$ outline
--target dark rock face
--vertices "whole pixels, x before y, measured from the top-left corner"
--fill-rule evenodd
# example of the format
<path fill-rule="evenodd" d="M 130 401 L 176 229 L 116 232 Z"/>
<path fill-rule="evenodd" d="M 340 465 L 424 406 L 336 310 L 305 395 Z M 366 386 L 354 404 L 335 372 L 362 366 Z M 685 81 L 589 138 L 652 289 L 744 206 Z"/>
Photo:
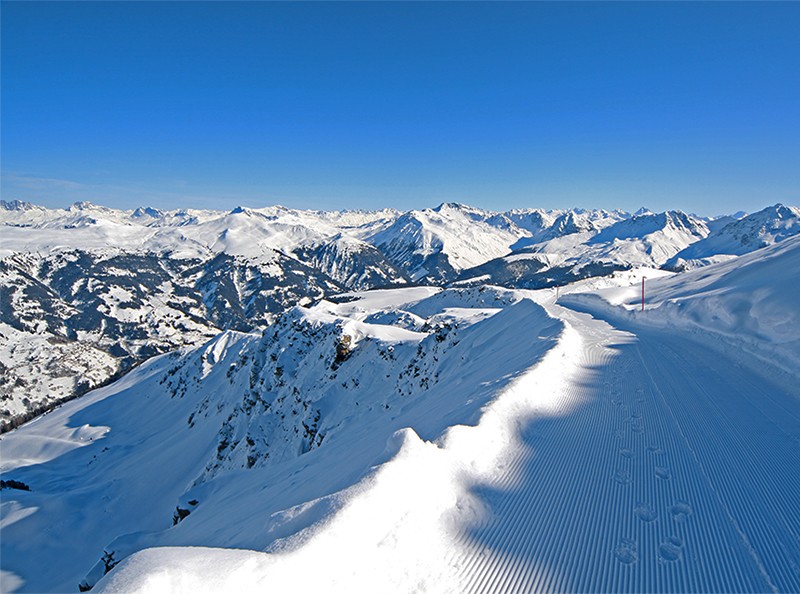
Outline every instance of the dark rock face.
<path fill-rule="evenodd" d="M 410 282 L 410 278 L 402 268 L 392 263 L 378 248 L 366 243 L 349 243 L 340 238 L 318 245 L 299 248 L 294 252 L 298 259 L 316 268 L 351 290 L 363 290 L 393 286 L 401 286 Z"/>
<path fill-rule="evenodd" d="M 79 364 L 45 366 L 31 355 L 20 361 L 20 356 L 0 365 L 13 368 L 0 385 L 0 399 L 3 403 L 2 430 L 7 430 L 59 403 L 97 386 L 146 359 L 181 347 L 204 342 L 222 330 L 250 331 L 270 323 L 275 315 L 305 298 L 314 300 L 346 289 L 323 272 L 277 251 L 271 261 L 256 261 L 221 253 L 207 260 L 170 258 L 168 254 L 69 250 L 45 256 L 19 254 L 0 260 L 0 323 L 21 334 L 14 339 L 0 327 L 0 338 L 13 349 L 22 336 L 46 338 L 47 348 L 38 355 L 56 362 L 67 357 L 80 357 Z M 66 379 L 54 387 L 53 382 L 34 393 L 27 378 L 43 374 Z M 85 369 L 104 366 L 90 378 L 84 377 Z M 101 365 L 98 355 L 105 355 Z"/>

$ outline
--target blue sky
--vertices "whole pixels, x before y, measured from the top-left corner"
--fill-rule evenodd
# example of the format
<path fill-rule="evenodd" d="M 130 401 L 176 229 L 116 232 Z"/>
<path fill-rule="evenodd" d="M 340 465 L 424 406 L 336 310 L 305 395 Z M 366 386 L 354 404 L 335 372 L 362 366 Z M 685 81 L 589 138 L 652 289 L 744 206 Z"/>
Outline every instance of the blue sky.
<path fill-rule="evenodd" d="M 520 207 L 678 208 L 705 214 L 757 209 L 776 202 L 800 204 L 800 3 L 384 3 L 2 2 L 2 197 L 59 207 L 83 199 L 111 206 L 207 207 L 260 206 L 277 203 L 300 208 L 419 208 L 453 200 L 495 210 Z"/>

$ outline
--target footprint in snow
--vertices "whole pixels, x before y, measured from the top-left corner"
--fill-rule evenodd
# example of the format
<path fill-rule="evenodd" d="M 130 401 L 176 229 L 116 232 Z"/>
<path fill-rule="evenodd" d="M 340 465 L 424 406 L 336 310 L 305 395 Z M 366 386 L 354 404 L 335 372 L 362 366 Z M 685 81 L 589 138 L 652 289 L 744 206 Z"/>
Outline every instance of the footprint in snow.
<path fill-rule="evenodd" d="M 676 561 L 680 558 L 682 551 L 682 546 L 683 544 L 680 538 L 673 536 L 668 538 L 659 545 L 659 556 L 662 561 Z"/>
<path fill-rule="evenodd" d="M 631 473 L 627 470 L 620 469 L 615 472 L 614 478 L 615 482 L 624 485 L 630 484 L 632 479 L 631 478 Z"/>
<path fill-rule="evenodd" d="M 640 503 L 634 508 L 634 512 L 637 517 L 643 521 L 647 522 L 651 522 L 657 519 L 657 513 L 654 508 L 650 505 L 645 503 Z"/>
<path fill-rule="evenodd" d="M 620 455 L 621 455 L 626 458 L 632 459 L 634 456 L 633 452 L 629 449 L 625 448 L 621 448 L 619 451 Z"/>
<path fill-rule="evenodd" d="M 634 418 L 631 423 L 631 431 L 635 432 L 636 433 L 643 433 L 644 431 L 644 426 L 640 418 Z"/>
<path fill-rule="evenodd" d="M 657 477 L 663 480 L 668 480 L 671 478 L 671 474 L 668 468 L 664 467 L 655 467 L 655 473 Z"/>
<path fill-rule="evenodd" d="M 615 557 L 621 562 L 627 565 L 636 562 L 638 559 L 638 554 L 636 545 L 634 541 L 629 539 L 622 539 L 614 551 Z"/>
<path fill-rule="evenodd" d="M 663 453 L 663 451 L 660 447 L 653 445 L 649 445 L 647 448 L 648 452 L 652 453 L 653 454 L 659 454 Z"/>
<path fill-rule="evenodd" d="M 693 511 L 693 509 L 689 503 L 682 501 L 678 501 L 672 506 L 670 511 L 672 515 L 675 520 L 685 520 Z"/>

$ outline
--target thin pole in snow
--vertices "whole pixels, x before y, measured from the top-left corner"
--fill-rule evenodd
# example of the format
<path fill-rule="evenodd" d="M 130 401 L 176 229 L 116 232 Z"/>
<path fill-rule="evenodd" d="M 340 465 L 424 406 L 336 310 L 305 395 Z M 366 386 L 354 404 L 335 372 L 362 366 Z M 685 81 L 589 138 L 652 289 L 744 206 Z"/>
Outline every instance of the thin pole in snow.
<path fill-rule="evenodd" d="M 641 298 L 641 310 L 643 313 L 645 306 L 645 278 L 647 277 L 642 277 Z"/>

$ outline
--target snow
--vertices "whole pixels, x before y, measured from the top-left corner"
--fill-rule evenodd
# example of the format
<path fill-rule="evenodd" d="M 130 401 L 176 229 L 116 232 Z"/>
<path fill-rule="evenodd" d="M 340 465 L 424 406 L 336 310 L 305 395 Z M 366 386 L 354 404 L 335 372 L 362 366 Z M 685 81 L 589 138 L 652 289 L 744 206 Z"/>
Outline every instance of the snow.
<path fill-rule="evenodd" d="M 704 221 L 678 213 L 525 212 L 496 215 L 449 203 L 410 218 L 425 219 L 422 245 L 457 246 L 442 229 L 469 221 L 523 238 L 545 237 L 557 222 L 564 233 L 509 257 L 523 263 L 526 255 L 582 265 L 605 257 L 627 268 L 555 289 L 525 290 L 484 285 L 467 288 L 420 286 L 346 293 L 288 309 L 259 333 L 222 332 L 205 344 L 150 359 L 121 378 L 0 437 L 2 480 L 20 481 L 31 489 L 3 488 L 0 510 L 3 591 L 72 591 L 82 584 L 98 592 L 326 591 L 533 592 L 729 592 L 800 591 L 800 516 L 794 511 L 800 498 L 800 370 L 800 235 L 775 233 L 766 246 L 693 271 L 676 273 L 657 268 L 686 244 L 742 224 L 761 229 L 753 215 L 710 231 Z M 220 223 L 213 212 L 194 213 L 196 224 L 272 232 L 285 247 L 310 238 L 292 224 L 297 212 L 276 208 L 234 210 Z M 321 219 L 320 234 L 354 225 L 359 242 L 384 232 L 405 215 L 395 213 L 301 214 Z M 110 217 L 121 226 L 134 215 L 81 204 L 62 216 L 91 227 L 83 217 Z M 183 215 L 152 212 L 135 215 L 150 222 L 180 220 Z M 52 223 L 48 210 L 22 209 L 31 221 Z M 130 297 L 124 290 L 107 293 L 109 307 Z M 646 279 L 646 309 L 639 312 L 641 279 Z M 247 242 L 213 249 L 261 250 Z"/>
<path fill-rule="evenodd" d="M 646 310 L 639 312 L 640 288 L 634 285 L 626 290 L 610 289 L 599 291 L 597 296 L 574 296 L 583 304 L 595 303 L 598 298 L 621 307 L 622 311 L 616 313 L 646 324 L 657 324 L 676 332 L 687 331 L 720 337 L 759 357 L 795 370 L 800 368 L 800 315 L 797 304 L 798 272 L 800 268 L 800 237 L 794 236 L 783 241 L 728 261 L 696 270 L 655 280 L 646 281 Z"/>
<path fill-rule="evenodd" d="M 412 428 L 401 429 L 391 436 L 381 457 L 389 459 L 354 485 L 333 495 L 334 502 L 323 504 L 320 499 L 280 515 L 282 521 L 297 522 L 298 516 L 318 517 L 312 510 L 321 507 L 332 514 L 270 547 L 270 553 L 252 553 L 231 558 L 229 551 L 215 549 L 167 550 L 164 556 L 147 549 L 129 558 L 120 569 L 97 584 L 97 591 L 145 592 L 162 583 L 169 588 L 178 583 L 198 592 L 269 587 L 284 590 L 295 588 L 300 574 L 304 588 L 332 591 L 367 591 L 379 583 L 384 591 L 458 591 L 457 568 L 441 563 L 457 544 L 457 526 L 481 512 L 471 507 L 468 490 L 472 483 L 494 477 L 513 436 L 515 413 L 530 406 L 535 393 L 540 407 L 546 404 L 547 396 L 562 381 L 543 369 L 564 366 L 564 357 L 574 350 L 573 337 L 546 355 L 537 368 L 517 379 L 485 412 L 476 427 L 454 425 L 433 442 L 422 439 Z M 223 580 L 210 574 L 229 560 L 236 566 Z M 304 570 L 313 565 L 315 572 Z"/>
<path fill-rule="evenodd" d="M 120 363 L 116 358 L 89 344 L 60 340 L 43 332 L 43 321 L 32 333 L 20 331 L 7 324 L 0 322 L 0 367 L 3 371 L 0 381 L 0 393 L 3 403 L 3 416 L 8 417 L 27 411 L 30 401 L 39 404 L 51 403 L 70 395 L 75 388 L 78 378 L 90 387 L 96 386 L 118 371 Z"/>
<path fill-rule="evenodd" d="M 462 441 L 469 450 L 477 440 L 486 445 L 472 454 L 490 458 L 459 463 L 448 452 L 448 427 L 481 422 L 483 408 L 523 381 L 535 393 L 540 391 L 527 371 L 556 346 L 562 327 L 532 302 L 502 290 L 441 291 L 433 288 L 413 288 L 362 294 L 363 299 L 338 305 L 322 301 L 311 309 L 295 308 L 274 330 L 276 337 L 223 333 L 206 346 L 152 360 L 112 386 L 98 390 L 2 437 L 4 474 L 31 485 L 31 492 L 3 491 L 19 501 L 34 502 L 39 511 L 3 530 L 3 564 L 25 581 L 24 590 L 72 589 L 83 579 L 100 579 L 104 566 L 89 571 L 106 549 L 120 557 L 151 546 L 200 545 L 272 550 L 271 557 L 282 558 L 313 534 L 331 534 L 317 546 L 339 554 L 329 562 L 347 572 L 338 535 L 351 534 L 353 521 L 371 536 L 353 532 L 364 552 L 374 548 L 374 568 L 396 575 L 398 589 L 407 589 L 414 578 L 404 568 L 392 569 L 397 549 L 424 556 L 435 544 L 438 560 L 451 541 L 430 519 L 447 512 L 463 465 L 492 469 L 491 457 L 506 443 L 496 432 Z M 428 311 L 429 331 L 421 332 L 358 320 L 381 310 L 363 308 L 370 303 L 385 309 L 407 307 Z M 282 369 L 276 385 L 265 393 L 274 415 L 241 416 L 238 402 L 252 381 L 275 381 L 278 366 Z M 262 435 L 270 439 L 269 454 L 247 471 L 239 446 L 217 449 L 217 438 L 231 443 L 245 428 L 257 446 Z M 51 435 L 82 446 L 40 456 L 42 462 L 30 465 L 29 446 Z M 55 559 L 59 541 L 78 538 L 86 545 L 64 554 L 46 571 L 33 571 L 33 550 Z M 325 440 L 309 449 L 291 427 L 313 423 L 313 410 L 320 410 L 319 429 Z M 349 356 L 338 364 L 336 382 L 329 379 L 335 342 L 341 335 L 354 335 Z M 176 504 L 194 499 L 201 502 L 180 525 L 169 528 Z M 308 417 L 292 417 L 294 386 L 307 398 Z M 69 432 L 83 426 L 110 428 L 83 440 Z M 407 521 L 425 500 L 432 506 L 424 517 L 407 528 Z M 447 484 L 451 495 L 431 498 L 433 480 Z M 56 520 L 72 505 L 80 506 L 69 521 Z M 370 509 L 394 509 L 378 523 Z M 42 523 L 55 526 L 47 536 L 35 536 Z M 472 365 L 474 353 L 482 353 L 486 364 Z M 288 579 L 296 570 L 274 567 L 278 571 Z M 441 313 L 449 324 L 429 318 Z M 386 537 L 397 545 L 377 546 Z M 388 536 L 396 528 L 406 536 Z M 491 312 L 484 303 L 499 303 Z M 405 487 L 398 501 L 397 484 Z M 429 526 L 424 534 L 414 527 Z M 562 365 L 560 353 L 553 362 Z"/>
<path fill-rule="evenodd" d="M 737 327 L 737 337 L 762 342 L 795 335 L 797 301 L 779 291 L 796 285 L 800 241 L 790 239 L 731 262 L 680 275 L 665 273 L 652 283 L 652 302 L 642 316 L 623 295 L 629 284 L 655 271 L 635 270 L 568 288 L 556 305 L 551 291 L 515 292 L 492 289 L 437 293 L 411 307 L 418 313 L 471 318 L 449 303 L 461 298 L 482 309 L 483 301 L 506 301 L 500 311 L 468 328 L 472 333 L 470 368 L 494 366 L 503 359 L 489 352 L 538 330 L 519 326 L 534 313 L 533 297 L 564 325 L 555 344 L 482 406 L 476 425 L 461 424 L 451 416 L 446 429 L 428 434 L 421 423 L 395 431 L 372 469 L 344 487 L 270 514 L 266 530 L 282 537 L 259 550 L 233 552 L 224 548 L 147 548 L 131 555 L 97 584 L 96 590 L 144 592 L 160 587 L 197 591 L 308 588 L 335 592 L 372 591 L 492 592 L 497 591 L 798 591 L 800 518 L 793 511 L 800 494 L 798 481 L 800 418 L 797 366 L 783 370 L 769 362 L 752 365 L 747 352 L 649 320 L 675 298 L 691 304 L 675 311 L 709 331 L 715 323 L 704 300 L 747 318 L 740 305 L 745 298 L 753 306 L 768 299 L 769 309 L 791 326 L 784 332 L 756 317 Z M 295 472 L 293 489 L 303 490 L 322 476 L 312 456 L 334 461 L 321 447 Z M 779 268 L 785 273 L 787 287 L 766 283 Z M 339 434 L 339 447 L 359 443 Z M 335 469 L 342 473 L 349 465 L 339 460 Z M 467 396 L 457 382 L 449 389 Z M 782 346 L 797 353 L 796 341 Z M 567 307 L 592 310 L 594 317 Z"/>
<path fill-rule="evenodd" d="M 355 227 L 354 234 L 369 232 L 375 226 L 393 215 L 388 211 L 351 213 L 291 210 L 280 207 L 257 209 L 235 209 L 229 212 L 205 211 L 154 211 L 144 218 L 140 213 L 88 205 L 61 210 L 36 207 L 26 210 L 0 209 L 0 223 L 5 223 L 0 240 L 0 257 L 18 252 L 36 252 L 43 253 L 67 249 L 118 249 L 159 252 L 167 251 L 180 258 L 200 258 L 219 252 L 270 261 L 273 251 L 290 252 L 300 246 L 329 239 L 341 232 L 341 226 Z"/>
<path fill-rule="evenodd" d="M 670 267 L 681 270 L 694 268 L 725 260 L 735 255 L 742 255 L 762 247 L 776 243 L 800 233 L 800 209 L 779 204 L 742 218 L 730 217 L 730 221 L 724 225 L 720 225 L 706 238 L 690 245 L 678 253 L 667 263 Z"/>
<path fill-rule="evenodd" d="M 422 286 L 387 290 L 378 289 L 366 292 L 343 293 L 338 296 L 343 302 L 336 305 L 335 310 L 344 315 L 352 315 L 356 312 L 390 308 L 399 308 L 413 305 L 443 291 L 438 287 Z"/>

